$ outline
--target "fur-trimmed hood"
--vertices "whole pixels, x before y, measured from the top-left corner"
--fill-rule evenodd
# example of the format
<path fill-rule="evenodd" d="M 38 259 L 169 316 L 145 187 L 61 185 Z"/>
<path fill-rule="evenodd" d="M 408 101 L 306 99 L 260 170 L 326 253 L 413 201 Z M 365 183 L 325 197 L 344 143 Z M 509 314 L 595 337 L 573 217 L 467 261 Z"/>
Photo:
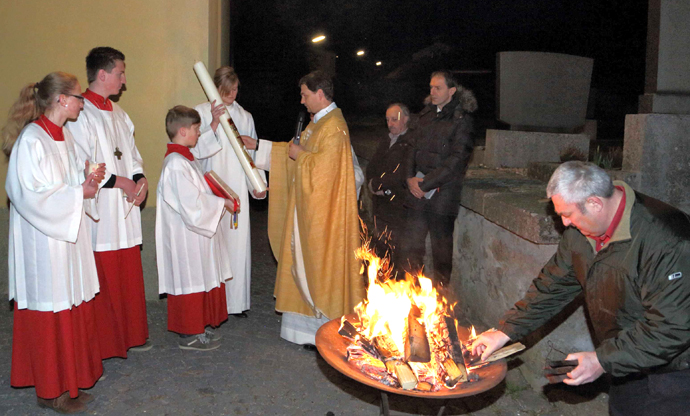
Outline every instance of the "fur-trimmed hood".
<path fill-rule="evenodd" d="M 460 106 L 464 112 L 468 113 L 472 113 L 476 111 L 478 107 L 477 100 L 472 90 L 470 90 L 458 84 L 456 88 L 456 92 L 453 97 L 453 100 L 458 99 Z M 424 100 L 424 105 L 431 105 L 431 97 L 427 96 Z"/>

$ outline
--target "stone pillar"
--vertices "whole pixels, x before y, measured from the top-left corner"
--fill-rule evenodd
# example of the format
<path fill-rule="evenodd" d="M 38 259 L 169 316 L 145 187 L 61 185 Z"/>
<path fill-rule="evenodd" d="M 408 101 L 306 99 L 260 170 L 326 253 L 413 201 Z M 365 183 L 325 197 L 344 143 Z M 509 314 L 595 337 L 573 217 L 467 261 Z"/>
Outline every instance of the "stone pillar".
<path fill-rule="evenodd" d="M 639 114 L 628 115 L 626 119 L 623 170 L 637 172 L 640 181 L 637 190 L 675 206 L 690 213 L 690 162 L 687 155 L 690 150 L 690 75 L 690 24 L 690 2 L 682 0 L 649 0 L 645 93 L 639 100 Z"/>
<path fill-rule="evenodd" d="M 679 114 L 690 114 L 690 57 L 690 2 L 683 0 L 649 0 L 645 90 L 644 95 L 640 97 L 638 113 Z"/>

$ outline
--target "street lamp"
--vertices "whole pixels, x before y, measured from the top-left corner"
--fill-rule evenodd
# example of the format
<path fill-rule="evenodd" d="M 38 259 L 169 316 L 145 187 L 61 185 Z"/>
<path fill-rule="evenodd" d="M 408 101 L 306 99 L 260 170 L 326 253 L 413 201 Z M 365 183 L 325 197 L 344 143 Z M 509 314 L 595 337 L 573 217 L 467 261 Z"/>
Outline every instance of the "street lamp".
<path fill-rule="evenodd" d="M 361 50 L 357 51 L 356 55 L 358 56 L 362 56 L 366 53 L 365 52 L 364 50 Z"/>
<path fill-rule="evenodd" d="M 376 64 L 376 66 L 381 66 L 382 64 L 382 62 L 381 61 L 377 61 Z"/>
<path fill-rule="evenodd" d="M 312 39 L 313 44 L 314 43 L 317 43 L 322 41 L 326 39 L 327 38 L 323 35 L 320 35 Z"/>

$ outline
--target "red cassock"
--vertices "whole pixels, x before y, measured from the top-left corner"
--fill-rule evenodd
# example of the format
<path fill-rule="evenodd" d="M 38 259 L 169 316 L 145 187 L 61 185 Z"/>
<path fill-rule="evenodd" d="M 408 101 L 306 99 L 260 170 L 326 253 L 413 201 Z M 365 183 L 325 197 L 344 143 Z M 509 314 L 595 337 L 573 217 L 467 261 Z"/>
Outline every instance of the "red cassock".
<path fill-rule="evenodd" d="M 208 292 L 201 292 L 182 295 L 167 295 L 168 313 L 168 330 L 177 333 L 190 335 L 203 333 L 206 326 L 217 327 L 228 318 L 225 290 L 224 282 L 220 287 L 212 289 Z"/>

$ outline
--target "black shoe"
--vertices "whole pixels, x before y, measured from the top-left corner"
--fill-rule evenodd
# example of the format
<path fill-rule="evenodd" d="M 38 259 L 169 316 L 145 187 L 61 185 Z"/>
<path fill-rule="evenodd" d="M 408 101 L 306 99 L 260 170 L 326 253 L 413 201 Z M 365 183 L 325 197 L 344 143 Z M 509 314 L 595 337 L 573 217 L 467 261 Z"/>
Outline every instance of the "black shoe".
<path fill-rule="evenodd" d="M 317 351 L 317 347 L 315 345 L 311 344 L 304 344 L 303 343 L 302 348 L 307 351 L 313 352 Z"/>
<path fill-rule="evenodd" d="M 242 313 L 232 314 L 230 315 L 236 318 L 248 318 L 248 316 L 246 312 L 240 312 Z"/>

